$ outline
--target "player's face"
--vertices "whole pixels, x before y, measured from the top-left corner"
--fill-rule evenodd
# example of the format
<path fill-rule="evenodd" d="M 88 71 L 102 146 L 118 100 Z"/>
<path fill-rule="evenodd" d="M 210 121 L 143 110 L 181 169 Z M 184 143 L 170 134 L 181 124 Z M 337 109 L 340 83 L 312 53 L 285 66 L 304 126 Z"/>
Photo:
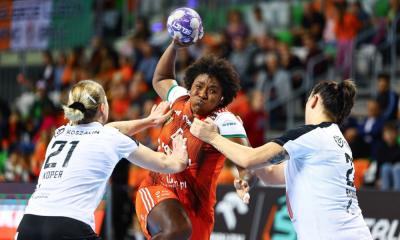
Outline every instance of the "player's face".
<path fill-rule="evenodd" d="M 200 74 L 194 81 L 191 88 L 190 93 L 191 109 L 194 114 L 202 115 L 206 115 L 210 113 L 218 107 L 223 101 L 222 97 L 223 91 L 222 87 L 215 77 L 210 77 L 206 74 Z"/>

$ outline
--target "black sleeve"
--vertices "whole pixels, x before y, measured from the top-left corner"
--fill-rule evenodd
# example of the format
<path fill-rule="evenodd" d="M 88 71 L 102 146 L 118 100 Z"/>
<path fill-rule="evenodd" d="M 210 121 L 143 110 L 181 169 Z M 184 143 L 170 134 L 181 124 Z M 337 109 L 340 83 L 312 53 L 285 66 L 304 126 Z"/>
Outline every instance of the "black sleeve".
<path fill-rule="evenodd" d="M 297 128 L 286 131 L 282 136 L 274 139 L 270 142 L 274 142 L 280 145 L 281 146 L 285 145 L 288 141 L 292 140 L 292 141 L 309 132 L 319 126 L 317 125 L 304 125 Z"/>

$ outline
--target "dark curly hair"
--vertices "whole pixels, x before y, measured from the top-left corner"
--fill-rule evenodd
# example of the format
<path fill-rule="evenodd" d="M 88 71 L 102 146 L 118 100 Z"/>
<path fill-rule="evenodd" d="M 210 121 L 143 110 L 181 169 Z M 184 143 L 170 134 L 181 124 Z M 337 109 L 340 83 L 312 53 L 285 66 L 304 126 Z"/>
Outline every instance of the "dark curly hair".
<path fill-rule="evenodd" d="M 202 74 L 206 74 L 210 77 L 215 77 L 221 85 L 223 89 L 223 93 L 224 99 L 222 103 L 223 107 L 225 107 L 230 104 L 237 95 L 240 90 L 240 85 L 239 76 L 231 64 L 225 59 L 219 58 L 216 56 L 211 54 L 203 57 L 197 60 L 187 68 L 185 73 L 184 80 L 184 84 L 186 89 L 190 90 L 194 81 L 198 76 Z"/>

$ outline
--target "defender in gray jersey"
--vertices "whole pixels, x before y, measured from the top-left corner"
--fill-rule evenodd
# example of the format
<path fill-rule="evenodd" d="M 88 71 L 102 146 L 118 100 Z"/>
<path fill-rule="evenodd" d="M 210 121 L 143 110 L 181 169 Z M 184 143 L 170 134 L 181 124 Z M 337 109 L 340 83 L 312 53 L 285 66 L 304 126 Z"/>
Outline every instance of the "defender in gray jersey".
<path fill-rule="evenodd" d="M 173 140 L 173 151 L 167 151 L 167 155 L 155 152 L 139 143 L 130 136 L 148 127 L 161 124 L 171 115 L 171 111 L 166 112 L 169 108 L 169 102 L 160 103 L 158 107 L 154 106 L 149 117 L 145 119 L 139 120 L 111 123 L 104 125 L 107 121 L 109 109 L 106 96 L 102 87 L 96 82 L 88 80 L 80 82 L 73 87 L 69 95 L 68 106 L 64 106 L 65 116 L 69 119 L 70 123 L 57 129 L 47 148 L 45 160 L 41 170 L 36 190 L 30 199 L 23 218 L 18 228 L 15 240 L 35 240 L 84 239 L 89 240 L 98 238 L 94 230 L 94 212 L 103 197 L 108 181 L 113 170 L 120 159 L 125 158 L 134 164 L 153 171 L 171 174 L 183 171 L 188 165 L 188 156 L 186 148 L 186 140 L 180 135 Z"/>
<path fill-rule="evenodd" d="M 218 134 L 218 129 L 210 118 L 204 122 L 195 120 L 191 127 L 191 133 L 203 141 L 211 144 L 235 163 L 245 168 L 256 170 L 257 175 L 266 185 L 275 185 L 286 184 L 286 190 L 288 211 L 299 240 L 370 240 L 372 237 L 361 213 L 354 185 L 354 170 L 351 150 L 338 127 L 347 118 L 353 106 L 356 92 L 354 84 L 348 79 L 339 84 L 331 81 L 322 81 L 315 86 L 307 102 L 305 118 L 306 125 L 287 131 L 280 137 L 258 148 L 254 149 L 236 144 L 225 139 Z"/>

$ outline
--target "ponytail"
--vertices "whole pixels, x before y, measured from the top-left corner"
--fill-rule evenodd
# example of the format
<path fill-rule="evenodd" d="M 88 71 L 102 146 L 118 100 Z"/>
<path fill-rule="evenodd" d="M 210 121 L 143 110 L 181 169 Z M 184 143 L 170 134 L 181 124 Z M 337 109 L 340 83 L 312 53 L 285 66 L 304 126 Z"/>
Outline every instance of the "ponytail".
<path fill-rule="evenodd" d="M 94 121 L 99 107 L 102 103 L 105 103 L 105 94 L 102 86 L 95 82 L 91 80 L 86 80 L 78 83 L 71 89 L 69 97 L 68 104 L 63 106 L 65 117 L 70 120 L 71 124 L 76 125 L 89 123 Z"/>
<path fill-rule="evenodd" d="M 320 82 L 314 87 L 313 91 L 313 95 L 318 94 L 322 97 L 322 101 L 325 109 L 325 113 L 336 122 L 339 126 L 343 124 L 346 120 L 350 113 L 354 105 L 354 101 L 356 94 L 356 87 L 353 81 L 349 80 L 345 80 L 339 84 L 335 82 L 326 80 Z"/>

